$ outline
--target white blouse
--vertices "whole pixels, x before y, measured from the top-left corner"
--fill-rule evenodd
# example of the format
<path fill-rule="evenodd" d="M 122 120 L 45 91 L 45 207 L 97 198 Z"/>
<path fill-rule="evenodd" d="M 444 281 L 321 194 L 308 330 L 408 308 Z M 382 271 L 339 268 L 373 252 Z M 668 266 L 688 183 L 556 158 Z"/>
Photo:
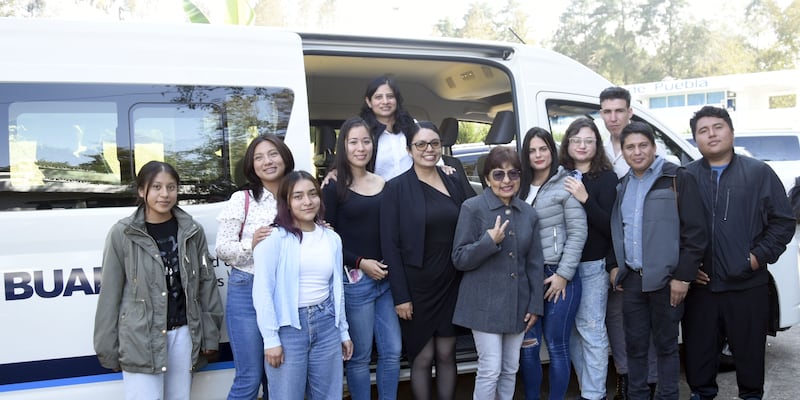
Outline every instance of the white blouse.
<path fill-rule="evenodd" d="M 244 191 L 238 191 L 233 194 L 217 218 L 219 224 L 216 239 L 216 254 L 223 262 L 244 272 L 253 274 L 252 240 L 255 232 L 258 228 L 272 224 L 277 213 L 276 200 L 272 193 L 264 189 L 260 200 L 253 199 L 252 191 L 249 191 L 250 197 L 249 207 L 245 221 L 245 198 Z M 239 234 L 244 219 L 245 223 L 240 241 Z"/>
<path fill-rule="evenodd" d="M 408 152 L 406 138 L 405 134 L 401 132 L 395 133 L 385 131 L 378 137 L 378 148 L 376 156 L 375 173 L 387 181 L 407 171 L 412 166 L 413 161 Z"/>

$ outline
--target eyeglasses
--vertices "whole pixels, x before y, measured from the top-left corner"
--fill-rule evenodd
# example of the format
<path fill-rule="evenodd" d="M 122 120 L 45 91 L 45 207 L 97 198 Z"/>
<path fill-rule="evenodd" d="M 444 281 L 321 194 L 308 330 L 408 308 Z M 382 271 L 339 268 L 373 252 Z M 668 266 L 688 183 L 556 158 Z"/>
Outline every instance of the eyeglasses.
<path fill-rule="evenodd" d="M 514 181 L 520 179 L 520 170 L 513 169 L 508 171 L 502 170 L 495 170 L 491 172 L 491 176 L 494 181 L 502 182 L 508 175 L 509 180 Z"/>
<path fill-rule="evenodd" d="M 441 146 L 441 141 L 437 139 L 427 142 L 423 141 L 419 141 L 412 143 L 415 148 L 419 151 L 425 151 L 429 145 L 434 150 L 438 150 Z"/>
<path fill-rule="evenodd" d="M 582 143 L 587 146 L 590 146 L 595 144 L 597 139 L 593 138 L 588 138 L 570 137 L 569 140 L 570 144 L 579 145 Z"/>

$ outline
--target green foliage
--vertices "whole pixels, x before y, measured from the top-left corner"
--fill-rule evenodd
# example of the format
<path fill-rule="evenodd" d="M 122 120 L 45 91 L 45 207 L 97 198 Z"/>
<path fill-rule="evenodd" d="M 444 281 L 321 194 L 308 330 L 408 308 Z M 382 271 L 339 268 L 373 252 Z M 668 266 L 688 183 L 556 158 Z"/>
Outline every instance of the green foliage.
<path fill-rule="evenodd" d="M 255 12 L 247 0 L 226 0 L 224 23 L 235 25 L 252 25 L 255 19 Z M 193 23 L 210 23 L 209 19 L 197 5 L 193 0 L 183 0 L 183 8 L 188 20 Z"/>
<path fill-rule="evenodd" d="M 524 39 L 528 35 L 527 14 L 521 10 L 519 2 L 515 0 L 507 0 L 502 10 L 495 17 L 495 12 L 486 1 L 478 1 L 471 3 L 463 18 L 463 25 L 459 28 L 448 18 L 439 20 L 434 27 L 435 32 L 444 37 L 455 37 L 490 40 L 513 41 L 519 41 L 512 31 Z"/>
<path fill-rule="evenodd" d="M 203 12 L 190 0 L 183 0 L 183 8 L 186 15 L 189 21 L 193 23 L 203 23 L 208 24 L 210 22 Z"/>
<path fill-rule="evenodd" d="M 474 123 L 466 121 L 458 121 L 459 129 L 458 127 L 459 135 L 455 144 L 482 143 L 489 131 L 490 125 L 483 123 Z"/>

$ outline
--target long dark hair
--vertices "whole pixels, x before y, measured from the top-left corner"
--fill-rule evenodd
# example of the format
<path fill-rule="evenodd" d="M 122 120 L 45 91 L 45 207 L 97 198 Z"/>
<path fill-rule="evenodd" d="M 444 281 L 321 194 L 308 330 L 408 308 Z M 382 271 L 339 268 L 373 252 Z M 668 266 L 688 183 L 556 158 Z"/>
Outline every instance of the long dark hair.
<path fill-rule="evenodd" d="M 277 213 L 274 221 L 273 226 L 281 227 L 287 231 L 295 235 L 301 242 L 303 235 L 301 229 L 294 224 L 295 220 L 290 208 L 290 197 L 296 184 L 302 180 L 307 180 L 312 182 L 318 194 L 321 194 L 319 183 L 311 174 L 302 170 L 297 171 L 293 171 L 284 176 L 278 191 L 277 198 Z M 315 223 L 322 225 L 324 216 L 324 204 L 320 199 L 320 204 L 318 212 L 315 218 Z"/>
<path fill-rule="evenodd" d="M 352 129 L 359 127 L 364 127 L 369 133 L 369 127 L 366 121 L 359 117 L 351 117 L 343 123 L 339 131 L 336 146 L 336 150 L 334 162 L 335 168 L 337 172 L 337 182 L 336 186 L 337 192 L 337 198 L 340 202 L 345 200 L 349 194 L 348 187 L 352 184 L 353 178 L 351 167 L 348 162 L 346 144 Z M 374 155 L 375 143 L 373 140 L 373 151 L 370 155 L 367 167 L 368 170 L 374 170 Z"/>
<path fill-rule="evenodd" d="M 364 99 L 371 99 L 379 87 L 385 84 L 388 85 L 394 94 L 397 105 L 394 116 L 394 125 L 392 128 L 393 132 L 402 132 L 407 133 L 410 127 L 414 122 L 413 117 L 404 109 L 404 99 L 396 82 L 387 76 L 381 76 L 372 80 L 367 86 L 364 95 Z M 374 151 L 377 152 L 377 139 L 383 132 L 386 127 L 377 120 L 373 111 L 364 100 L 359 115 L 368 123 L 375 142 Z"/>
<path fill-rule="evenodd" d="M 566 168 L 571 170 L 575 170 L 575 161 L 569 154 L 570 138 L 575 137 L 582 128 L 589 128 L 593 131 L 596 145 L 595 154 L 590 163 L 590 168 L 586 175 L 592 178 L 596 178 L 602 171 L 610 170 L 613 168 L 604 150 L 602 138 L 596 125 L 590 118 L 582 117 L 573 121 L 567 128 L 559 150 L 559 158 L 562 165 Z"/>
<path fill-rule="evenodd" d="M 244 188 L 252 190 L 254 199 L 257 201 L 261 198 L 264 188 L 263 184 L 255 172 L 254 167 L 254 155 L 255 149 L 261 142 L 269 142 L 273 144 L 282 158 L 284 165 L 284 176 L 293 171 L 295 166 L 293 156 L 290 150 L 283 140 L 277 136 L 272 134 L 264 134 L 256 137 L 252 140 L 247 149 L 244 157 L 243 168 L 244 175 L 249 183 Z"/>
<path fill-rule="evenodd" d="M 149 161 L 141 167 L 136 177 L 137 197 L 137 205 L 147 207 L 146 199 L 152 182 L 158 173 L 165 172 L 174 178 L 177 185 L 180 185 L 180 180 L 179 175 L 173 166 L 168 163 L 159 161 Z M 145 194 L 144 197 L 138 195 L 138 189 L 144 189 Z"/>
<path fill-rule="evenodd" d="M 548 179 L 556 173 L 558 168 L 558 154 L 556 148 L 555 142 L 549 131 L 539 127 L 534 127 L 528 130 L 523 140 L 522 146 L 520 150 L 521 176 L 519 198 L 526 199 L 530 191 L 530 186 L 533 181 L 534 175 L 529 156 L 530 150 L 530 143 L 532 139 L 537 137 L 543 140 L 546 144 L 551 154 L 551 161 L 550 170 L 548 175 Z"/>

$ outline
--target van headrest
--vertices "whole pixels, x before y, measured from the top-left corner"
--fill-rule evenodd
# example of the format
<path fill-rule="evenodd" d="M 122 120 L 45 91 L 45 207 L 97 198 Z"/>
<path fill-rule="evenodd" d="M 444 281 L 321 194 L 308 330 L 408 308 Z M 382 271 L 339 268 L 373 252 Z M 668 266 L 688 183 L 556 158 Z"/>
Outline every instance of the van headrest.
<path fill-rule="evenodd" d="M 485 144 L 490 145 L 501 145 L 510 143 L 515 137 L 516 122 L 515 120 L 513 111 L 499 111 L 496 115 L 484 141 Z"/>
<path fill-rule="evenodd" d="M 331 126 L 327 125 L 323 125 L 317 127 L 315 142 L 315 154 L 320 154 L 324 153 L 328 150 L 333 151 L 335 148 L 336 143 L 336 139 L 335 128 Z"/>
<path fill-rule="evenodd" d="M 455 144 L 458 138 L 458 123 L 457 119 L 450 117 L 443 119 L 439 127 L 441 135 L 442 146 L 449 147 Z"/>

